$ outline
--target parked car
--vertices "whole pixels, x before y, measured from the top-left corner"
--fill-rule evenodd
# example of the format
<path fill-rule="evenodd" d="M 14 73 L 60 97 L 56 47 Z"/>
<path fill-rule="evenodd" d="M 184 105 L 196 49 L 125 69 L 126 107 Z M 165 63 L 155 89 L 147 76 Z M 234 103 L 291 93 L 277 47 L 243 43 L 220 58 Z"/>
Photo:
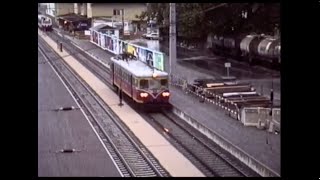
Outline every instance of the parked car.
<path fill-rule="evenodd" d="M 149 34 L 143 34 L 143 37 L 147 39 L 154 40 L 159 40 L 160 38 L 159 34 L 157 33 L 151 33 Z"/>

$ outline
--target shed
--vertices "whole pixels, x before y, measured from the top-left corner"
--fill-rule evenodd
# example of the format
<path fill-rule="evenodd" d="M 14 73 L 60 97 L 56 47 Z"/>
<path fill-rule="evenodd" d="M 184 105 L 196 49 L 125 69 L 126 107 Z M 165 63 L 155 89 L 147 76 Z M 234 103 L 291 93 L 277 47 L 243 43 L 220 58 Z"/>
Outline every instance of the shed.
<path fill-rule="evenodd" d="M 119 37 L 119 29 L 115 28 L 105 24 L 100 24 L 98 25 L 90 28 L 91 34 L 92 36 L 93 34 L 93 32 L 106 34 L 109 35 L 115 35 L 118 39 Z"/>
<path fill-rule="evenodd" d="M 71 13 L 72 14 L 61 15 L 57 17 L 58 22 L 59 26 L 63 28 L 64 30 L 73 31 L 81 31 L 88 30 L 91 25 L 91 20 L 83 16 L 77 14 Z"/>

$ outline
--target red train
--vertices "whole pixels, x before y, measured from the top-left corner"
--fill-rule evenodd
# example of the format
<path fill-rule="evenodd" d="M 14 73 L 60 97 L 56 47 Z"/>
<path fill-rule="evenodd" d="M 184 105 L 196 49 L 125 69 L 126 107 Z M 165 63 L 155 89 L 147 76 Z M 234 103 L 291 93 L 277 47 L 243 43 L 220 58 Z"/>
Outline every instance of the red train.
<path fill-rule="evenodd" d="M 132 59 L 124 60 L 124 55 L 120 55 L 111 58 L 110 69 L 110 79 L 112 84 L 119 89 L 125 94 L 139 104 L 159 105 L 165 107 L 169 105 L 169 100 L 170 94 L 168 86 L 168 73 L 161 71 L 155 69 L 149 66 L 145 63 L 141 61 Z"/>

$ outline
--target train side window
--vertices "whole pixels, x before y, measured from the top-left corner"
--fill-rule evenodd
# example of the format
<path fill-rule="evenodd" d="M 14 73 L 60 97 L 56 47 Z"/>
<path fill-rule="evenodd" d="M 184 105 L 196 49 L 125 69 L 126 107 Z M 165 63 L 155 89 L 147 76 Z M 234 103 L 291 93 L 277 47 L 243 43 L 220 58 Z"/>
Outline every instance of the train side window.
<path fill-rule="evenodd" d="M 138 87 L 138 79 L 134 78 L 133 77 L 134 81 L 133 79 L 134 83 L 134 86 Z"/>
<path fill-rule="evenodd" d="M 168 83 L 167 79 L 162 79 L 160 80 L 161 86 L 167 86 L 168 84 Z"/>
<path fill-rule="evenodd" d="M 140 81 L 140 87 L 141 89 L 145 89 L 149 87 L 148 82 L 148 80 L 143 79 L 141 80 Z"/>

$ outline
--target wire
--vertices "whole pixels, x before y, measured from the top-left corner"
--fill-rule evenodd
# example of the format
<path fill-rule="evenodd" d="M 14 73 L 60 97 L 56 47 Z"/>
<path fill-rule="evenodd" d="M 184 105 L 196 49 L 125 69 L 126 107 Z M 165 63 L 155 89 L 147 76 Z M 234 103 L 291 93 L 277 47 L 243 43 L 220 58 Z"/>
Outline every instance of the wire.
<path fill-rule="evenodd" d="M 80 52 L 71 53 L 69 49 L 68 51 L 67 49 L 68 55 L 60 56 L 57 57 L 59 58 L 50 58 L 52 62 L 53 61 L 59 60 L 70 56 L 71 56 L 79 54 L 81 54 L 81 52 Z M 96 49 L 102 49 L 99 47 L 93 47 L 95 48 L 84 49 L 82 52 L 86 52 Z M 51 37 L 56 43 L 57 41 L 57 39 L 54 39 Z M 66 49 L 65 47 L 64 50 Z M 58 45 L 60 46 L 60 44 Z M 58 48 L 60 49 L 60 47 Z"/>
<path fill-rule="evenodd" d="M 194 16 L 198 14 L 204 13 L 215 9 L 221 7 L 228 5 L 228 3 L 221 3 L 223 4 L 216 5 L 201 11 L 191 15 Z M 190 16 L 190 14 L 186 14 L 179 17 L 182 18 L 185 16 Z M 176 22 L 178 21 L 180 20 L 176 20 Z"/>
<path fill-rule="evenodd" d="M 212 6 L 212 7 L 206 9 L 198 12 L 194 14 L 192 14 L 192 17 L 193 16 L 207 12 L 215 9 L 221 7 L 228 5 L 228 3 L 220 3 L 222 4 Z M 186 17 L 190 16 L 190 14 L 186 13 L 184 14 L 179 16 L 179 19 L 177 19 L 176 18 L 175 23 L 182 21 L 184 17 Z M 169 10 L 169 16 L 168 21 L 169 23 L 170 15 L 170 8 Z M 177 11 L 176 14 L 177 16 Z"/>

